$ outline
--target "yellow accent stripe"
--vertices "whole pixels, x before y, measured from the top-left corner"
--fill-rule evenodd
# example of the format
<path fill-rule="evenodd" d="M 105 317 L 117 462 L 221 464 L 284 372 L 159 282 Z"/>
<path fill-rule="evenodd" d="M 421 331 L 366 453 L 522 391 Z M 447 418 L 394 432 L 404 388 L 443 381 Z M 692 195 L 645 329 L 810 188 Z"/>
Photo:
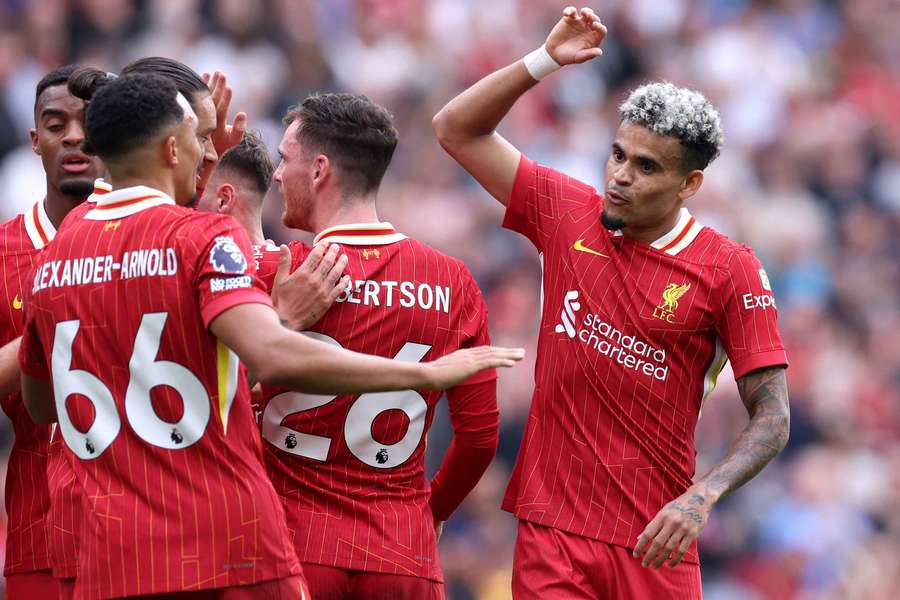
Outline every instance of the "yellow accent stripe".
<path fill-rule="evenodd" d="M 230 358 L 231 352 L 229 348 L 220 341 L 217 340 L 217 344 L 216 348 L 217 358 L 216 362 L 217 367 L 218 400 L 220 417 L 223 427 L 223 431 L 227 430 L 227 415 L 226 411 L 229 397 L 228 388 Z"/>

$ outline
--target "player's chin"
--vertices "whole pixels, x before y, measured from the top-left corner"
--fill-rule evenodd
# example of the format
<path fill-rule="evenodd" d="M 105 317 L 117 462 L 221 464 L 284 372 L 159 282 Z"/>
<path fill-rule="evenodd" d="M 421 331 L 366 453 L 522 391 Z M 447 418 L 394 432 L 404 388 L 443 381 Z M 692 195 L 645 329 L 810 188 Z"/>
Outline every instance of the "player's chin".
<path fill-rule="evenodd" d="M 615 207 L 604 207 L 601 213 L 600 220 L 603 226 L 610 231 L 615 231 L 620 230 L 627 226 L 627 222 L 625 216 L 620 213 Z"/>
<path fill-rule="evenodd" d="M 96 177 L 94 173 L 86 173 L 77 175 L 65 175 L 59 178 L 58 188 L 61 193 L 67 196 L 74 197 L 86 198 L 93 193 L 94 183 Z"/>

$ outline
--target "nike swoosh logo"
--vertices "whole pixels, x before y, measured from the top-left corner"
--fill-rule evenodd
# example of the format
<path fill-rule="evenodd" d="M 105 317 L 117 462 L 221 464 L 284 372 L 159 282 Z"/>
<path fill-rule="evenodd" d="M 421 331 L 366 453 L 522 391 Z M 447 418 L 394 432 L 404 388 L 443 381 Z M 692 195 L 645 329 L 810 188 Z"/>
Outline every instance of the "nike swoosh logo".
<path fill-rule="evenodd" d="M 23 303 L 21 299 L 20 299 L 18 295 L 16 295 L 12 301 L 12 305 L 15 310 L 21 310 L 23 307 Z"/>
<path fill-rule="evenodd" d="M 588 253 L 593 254 L 597 256 L 605 258 L 609 258 L 609 256 L 607 255 L 587 247 L 583 245 L 583 239 L 580 239 L 575 242 L 573 246 L 575 250 Z"/>

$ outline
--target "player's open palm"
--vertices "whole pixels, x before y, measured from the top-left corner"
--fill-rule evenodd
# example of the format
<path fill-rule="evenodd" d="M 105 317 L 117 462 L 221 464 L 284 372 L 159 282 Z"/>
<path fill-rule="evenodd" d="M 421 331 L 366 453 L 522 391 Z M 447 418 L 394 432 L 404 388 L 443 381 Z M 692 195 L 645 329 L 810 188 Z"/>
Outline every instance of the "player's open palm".
<path fill-rule="evenodd" d="M 562 65 L 583 63 L 602 54 L 602 50 L 598 47 L 607 34 L 607 30 L 597 15 L 589 8 L 577 9 L 570 6 L 564 9 L 562 18 L 554 27 L 546 41 L 547 51 L 558 64 Z"/>
<path fill-rule="evenodd" d="M 441 390 L 451 388 L 479 372 L 491 368 L 512 367 L 525 356 L 525 351 L 521 348 L 507 348 L 491 346 L 480 346 L 474 348 L 458 350 L 426 364 L 430 370 L 429 376 L 431 381 L 430 389 Z"/>

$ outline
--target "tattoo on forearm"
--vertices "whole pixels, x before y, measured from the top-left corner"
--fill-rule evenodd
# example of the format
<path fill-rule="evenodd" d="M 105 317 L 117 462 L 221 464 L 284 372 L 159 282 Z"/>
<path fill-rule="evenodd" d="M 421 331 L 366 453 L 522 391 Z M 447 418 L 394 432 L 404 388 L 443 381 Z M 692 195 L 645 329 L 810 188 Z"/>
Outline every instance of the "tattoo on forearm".
<path fill-rule="evenodd" d="M 771 367 L 752 372 L 737 380 L 739 393 L 750 415 L 750 421 L 734 444 L 726 457 L 709 472 L 701 481 L 723 496 L 743 485 L 759 473 L 784 447 L 788 440 L 790 419 L 785 371 L 783 367 Z"/>

